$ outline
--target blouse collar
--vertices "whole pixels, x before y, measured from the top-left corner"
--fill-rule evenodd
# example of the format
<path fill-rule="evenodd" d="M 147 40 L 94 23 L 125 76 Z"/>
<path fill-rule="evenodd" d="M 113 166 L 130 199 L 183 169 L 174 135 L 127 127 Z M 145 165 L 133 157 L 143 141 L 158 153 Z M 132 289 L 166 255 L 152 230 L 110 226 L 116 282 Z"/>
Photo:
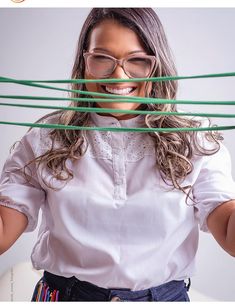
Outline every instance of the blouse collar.
<path fill-rule="evenodd" d="M 97 113 L 93 112 L 91 112 L 90 115 L 91 118 L 93 122 L 94 122 L 96 126 L 103 127 L 114 126 L 112 125 L 127 127 L 139 127 L 144 125 L 145 121 L 145 115 L 143 114 L 141 114 L 132 118 L 129 119 L 119 120 L 116 118 L 112 116 L 107 116 L 101 115 Z"/>

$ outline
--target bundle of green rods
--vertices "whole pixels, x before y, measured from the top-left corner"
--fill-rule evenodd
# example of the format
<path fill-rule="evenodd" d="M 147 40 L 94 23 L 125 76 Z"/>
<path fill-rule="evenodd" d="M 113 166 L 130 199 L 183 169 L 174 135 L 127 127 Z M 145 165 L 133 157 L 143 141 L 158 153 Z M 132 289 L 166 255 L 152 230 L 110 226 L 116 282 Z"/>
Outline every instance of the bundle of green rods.
<path fill-rule="evenodd" d="M 53 97 L 37 96 L 7 95 L 0 95 L 0 99 L 39 100 L 46 100 L 50 101 L 55 100 L 88 102 L 92 101 L 107 102 L 107 103 L 114 102 L 136 103 L 147 104 L 187 104 L 210 105 L 235 105 L 235 101 L 199 101 L 179 100 L 152 98 L 133 96 L 123 96 L 119 95 L 85 91 L 68 89 L 46 85 L 44 84 L 68 84 L 75 83 L 79 84 L 84 83 L 114 83 L 123 82 L 123 79 L 82 79 L 60 80 L 18 80 L 4 77 L 0 77 L 0 83 L 11 83 L 40 88 L 67 92 L 72 93 L 76 93 L 80 95 L 85 95 L 93 96 L 93 99 L 84 97 L 76 98 Z M 137 114 L 167 115 L 180 116 L 195 116 L 211 118 L 235 118 L 235 114 L 200 113 L 186 112 L 169 112 L 142 110 L 125 110 L 105 108 L 73 107 L 46 105 L 12 103 L 0 102 L 0 106 L 31 108 L 45 109 L 70 110 L 81 112 L 112 113 Z M 113 127 L 94 127 L 52 124 L 33 123 L 19 122 L 0 121 L 0 125 L 11 125 L 42 128 L 80 130 L 93 130 L 121 132 L 126 132 L 130 131 L 139 132 L 174 132 L 187 131 L 210 131 L 235 129 L 235 126 L 218 126 L 191 128 L 135 128 Z M 188 76 L 157 77 L 147 78 L 125 79 L 125 82 L 158 82 L 174 80 L 207 78 L 230 77 L 235 77 L 235 72 L 230 72 L 228 73 L 212 74 Z"/>

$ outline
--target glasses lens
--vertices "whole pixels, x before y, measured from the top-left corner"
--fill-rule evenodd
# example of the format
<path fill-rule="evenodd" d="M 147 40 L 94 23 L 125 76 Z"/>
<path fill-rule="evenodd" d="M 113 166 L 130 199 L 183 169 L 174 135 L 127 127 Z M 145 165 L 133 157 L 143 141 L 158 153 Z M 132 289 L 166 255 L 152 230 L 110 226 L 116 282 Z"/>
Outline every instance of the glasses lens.
<path fill-rule="evenodd" d="M 131 57 L 133 58 L 129 58 L 125 63 L 125 68 L 131 77 L 136 78 L 148 77 L 150 75 L 152 67 L 152 62 L 150 58 L 138 57 Z"/>
<path fill-rule="evenodd" d="M 113 71 L 115 64 L 115 62 L 110 58 L 104 55 L 92 54 L 88 56 L 87 61 L 88 69 L 92 75 L 98 78 L 103 78 L 109 76 Z"/>

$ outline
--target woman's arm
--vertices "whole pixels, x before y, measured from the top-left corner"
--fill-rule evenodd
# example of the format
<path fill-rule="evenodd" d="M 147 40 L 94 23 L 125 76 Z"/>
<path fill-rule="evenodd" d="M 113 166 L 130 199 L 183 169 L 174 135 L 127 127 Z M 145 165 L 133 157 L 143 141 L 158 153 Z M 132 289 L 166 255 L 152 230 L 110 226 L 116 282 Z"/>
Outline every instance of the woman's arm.
<path fill-rule="evenodd" d="M 210 231 L 216 240 L 223 249 L 232 256 L 235 257 L 235 200 L 231 200 L 229 201 L 224 203 L 219 206 L 214 210 L 209 215 L 207 219 L 207 224 Z"/>
<path fill-rule="evenodd" d="M 20 236 L 23 233 L 27 226 L 28 222 L 27 217 L 22 213 L 14 209 L 3 206 L 0 206 L 0 255 L 2 254 L 10 248 Z"/>

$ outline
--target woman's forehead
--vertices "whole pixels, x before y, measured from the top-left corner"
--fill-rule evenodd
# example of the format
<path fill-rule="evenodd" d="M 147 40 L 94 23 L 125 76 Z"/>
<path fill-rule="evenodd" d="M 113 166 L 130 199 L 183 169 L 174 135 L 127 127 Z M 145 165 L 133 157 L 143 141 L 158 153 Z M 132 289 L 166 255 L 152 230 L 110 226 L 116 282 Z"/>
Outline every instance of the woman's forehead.
<path fill-rule="evenodd" d="M 137 51 L 144 51 L 143 43 L 142 42 L 136 33 L 127 27 L 121 24 L 114 20 L 104 20 L 95 27 L 92 31 L 90 35 L 89 44 L 89 50 L 96 48 L 105 49 L 109 50 L 110 49 L 116 49 L 121 48 L 126 51 L 132 52 L 134 48 L 136 52 Z"/>

